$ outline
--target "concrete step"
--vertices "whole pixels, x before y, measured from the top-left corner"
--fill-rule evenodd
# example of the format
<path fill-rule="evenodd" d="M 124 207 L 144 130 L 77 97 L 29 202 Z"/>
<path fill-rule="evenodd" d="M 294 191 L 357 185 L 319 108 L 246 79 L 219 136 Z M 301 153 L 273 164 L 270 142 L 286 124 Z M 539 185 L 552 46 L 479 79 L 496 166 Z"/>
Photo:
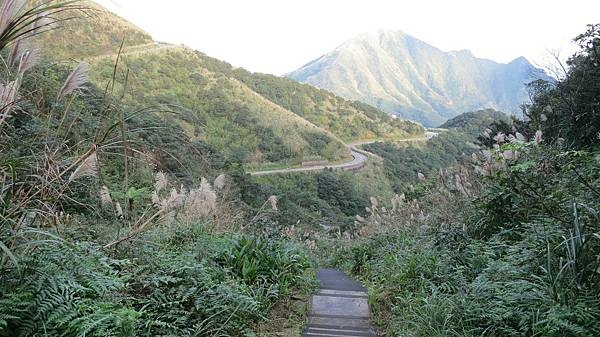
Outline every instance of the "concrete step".
<path fill-rule="evenodd" d="M 321 269 L 316 272 L 322 288 L 311 298 L 310 307 L 311 307 L 307 325 L 304 332 L 303 337 L 377 337 L 370 324 L 370 311 L 366 289 L 339 270 L 329 269 Z"/>
<path fill-rule="evenodd" d="M 342 328 L 369 328 L 370 320 L 366 318 L 341 316 L 335 316 L 327 315 L 319 316 L 311 315 L 308 320 L 308 325 L 323 325 L 336 326 Z"/>
<path fill-rule="evenodd" d="M 330 325 L 312 324 L 308 325 L 305 331 L 305 334 L 314 334 L 321 335 L 326 334 L 340 336 L 355 336 L 360 337 L 369 336 L 373 336 L 371 330 L 368 326 L 360 327 L 345 327 Z"/>

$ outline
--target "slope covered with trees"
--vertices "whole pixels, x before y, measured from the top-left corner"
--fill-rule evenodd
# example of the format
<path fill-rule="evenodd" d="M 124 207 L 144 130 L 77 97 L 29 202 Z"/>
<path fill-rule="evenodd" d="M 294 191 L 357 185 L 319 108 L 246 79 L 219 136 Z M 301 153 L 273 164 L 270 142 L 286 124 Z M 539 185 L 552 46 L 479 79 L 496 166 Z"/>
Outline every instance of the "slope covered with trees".
<path fill-rule="evenodd" d="M 459 130 L 472 136 L 477 137 L 482 134 L 483 131 L 495 122 L 511 122 L 508 116 L 502 112 L 491 109 L 486 109 L 472 112 L 467 112 L 450 119 L 441 125 L 440 128 L 455 129 Z"/>
<path fill-rule="evenodd" d="M 65 27 L 40 36 L 37 41 L 40 45 L 49 46 L 49 55 L 59 60 L 65 58 L 84 59 L 92 65 L 92 80 L 103 88 L 110 82 L 111 91 L 116 95 L 124 95 L 124 104 L 134 109 L 160 106 L 166 112 L 162 118 L 171 118 L 182 126 L 193 140 L 201 140 L 248 165 L 254 166 L 271 163 L 293 165 L 310 160 L 322 160 L 337 161 L 350 156 L 342 141 L 377 138 L 401 138 L 423 133 L 423 129 L 416 124 L 391 118 L 382 112 L 362 104 L 350 102 L 314 88 L 272 76 L 250 73 L 182 46 L 154 43 L 148 35 L 124 20 L 98 6 L 94 6 L 94 11 L 85 11 L 86 17 L 66 22 Z M 77 44 L 81 48 L 70 48 L 68 43 Z M 122 41 L 124 49 L 120 51 Z"/>

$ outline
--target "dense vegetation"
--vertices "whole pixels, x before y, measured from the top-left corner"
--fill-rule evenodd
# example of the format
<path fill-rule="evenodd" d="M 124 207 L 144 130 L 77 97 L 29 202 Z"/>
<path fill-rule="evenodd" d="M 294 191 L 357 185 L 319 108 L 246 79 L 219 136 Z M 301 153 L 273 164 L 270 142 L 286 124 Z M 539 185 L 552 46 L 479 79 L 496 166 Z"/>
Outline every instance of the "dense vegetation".
<path fill-rule="evenodd" d="M 478 137 L 487 128 L 493 123 L 502 121 L 507 123 L 510 121 L 507 115 L 499 111 L 492 109 L 487 109 L 471 112 L 467 112 L 450 119 L 441 125 L 440 128 L 453 129 L 457 129 L 474 137 Z"/>
<path fill-rule="evenodd" d="M 251 73 L 243 69 L 237 69 L 233 71 L 233 75 L 257 92 L 279 105 L 301 116 L 315 124 L 323 127 L 347 141 L 390 138 L 399 139 L 423 133 L 422 127 L 415 123 L 394 118 L 390 115 L 358 101 L 350 102 L 323 90 L 285 78 L 264 74 Z"/>
<path fill-rule="evenodd" d="M 343 248 L 333 261 L 363 280 L 369 287 L 377 321 L 386 335 L 401 336 L 596 336 L 600 334 L 600 216 L 600 170 L 596 121 L 600 119 L 597 110 L 600 42 L 600 25 L 595 25 L 576 39 L 583 49 L 571 58 L 565 78 L 555 83 L 536 83 L 532 103 L 525 108 L 525 121 L 516 120 L 505 134 L 496 127 L 507 128 L 507 123 L 494 123 L 483 136 L 491 139 L 489 148 L 474 154 L 472 161 L 427 177 L 420 183 L 423 194 L 402 194 L 392 200 L 392 207 L 387 210 L 373 203 L 370 216 L 362 222 L 364 238 Z"/>
<path fill-rule="evenodd" d="M 117 16 L 94 5 L 94 10 L 85 12 L 85 20 L 66 21 L 63 28 L 38 37 L 36 43 L 46 49 L 49 56 L 57 61 L 67 58 L 85 59 L 92 64 L 91 78 L 94 83 L 103 88 L 111 81 L 110 87 L 124 97 L 123 104 L 126 108 L 135 109 L 155 107 L 170 113 L 168 118 L 181 126 L 192 140 L 201 140 L 234 160 L 239 161 L 249 168 L 299 165 L 302 161 L 319 160 L 336 161 L 349 158 L 349 154 L 342 141 L 372 138 L 400 138 L 423 133 L 423 128 L 414 123 L 393 119 L 383 112 L 363 104 L 347 101 L 321 90 L 270 75 L 253 74 L 185 47 L 153 42 L 147 34 Z M 71 49 L 67 43 L 74 41 L 81 47 Z"/>
<path fill-rule="evenodd" d="M 176 112 L 170 116 L 186 130 L 190 138 L 203 141 L 222 151 L 227 156 L 245 163 L 278 162 L 291 162 L 296 163 L 313 158 L 323 158 L 334 161 L 347 156 L 347 150 L 341 142 L 323 130 L 303 120 L 296 115 L 255 94 L 247 87 L 223 73 L 213 72 L 205 68 L 205 60 L 202 55 L 182 47 L 175 47 L 156 51 L 152 53 L 130 54 L 126 56 L 126 65 L 118 69 L 117 82 L 127 86 L 124 98 L 124 105 L 133 107 L 160 106 L 166 111 Z M 114 59 L 104 58 L 93 64 L 97 71 L 94 75 L 96 83 L 105 83 L 112 78 L 114 69 Z"/>
<path fill-rule="evenodd" d="M 257 217 L 276 212 L 276 198 L 270 198 L 270 207 L 256 210 L 239 202 L 240 192 L 230 177 L 242 173 L 239 161 L 200 139 L 194 139 L 182 124 L 160 108 L 131 108 L 117 86 L 103 90 L 88 82 L 89 67 L 83 62 L 71 67 L 40 59 L 38 50 L 27 44 L 31 35 L 43 32 L 18 23 L 47 22 L 62 11 L 80 9 L 78 3 L 44 3 L 25 13 L 18 2 L 11 2 L 0 11 L 1 22 L 8 22 L 8 28 L 0 26 L 2 31 L 16 27 L 17 34 L 2 35 L 4 49 L 0 50 L 5 66 L 0 76 L 0 289 L 0 336 L 253 336 L 271 316 L 273 306 L 284 307 L 290 298 L 310 291 L 313 283 L 310 258 L 301 247 L 283 239 L 265 237 L 243 229 Z"/>
<path fill-rule="evenodd" d="M 525 120 L 505 120 L 495 112 L 468 113 L 448 123 L 451 129 L 422 144 L 373 143 L 364 146 L 376 155 L 361 172 L 321 172 L 258 177 L 246 175 L 243 165 L 255 161 L 285 162 L 318 156 L 334 160 L 342 155 L 340 138 L 388 138 L 421 131 L 413 125 L 385 117 L 378 111 L 284 79 L 245 72 L 186 48 L 155 45 L 149 54 L 142 49 L 131 49 L 115 63 L 105 56 L 91 58 L 92 70 L 84 63 L 73 65 L 39 58 L 39 51 L 26 43 L 32 34 L 42 33 L 43 23 L 66 10 L 80 10 L 78 2 L 44 3 L 25 14 L 16 2 L 0 11 L 0 31 L 27 29 L 33 21 L 35 29 L 23 34 L 0 34 L 0 53 L 4 61 L 0 81 L 0 336 L 255 336 L 268 329 L 267 333 L 298 335 L 303 319 L 303 297 L 314 288 L 313 261 L 319 258 L 349 271 L 369 287 L 376 320 L 384 333 L 391 336 L 591 336 L 600 335 L 600 171 L 598 147 L 598 121 L 600 26 L 595 25 L 577 39 L 583 50 L 571 58 L 566 76 L 557 82 L 532 84 L 532 103 L 525 108 Z M 121 44 L 115 37 L 120 27 L 116 20 L 105 37 L 95 37 L 83 51 L 89 58 Z M 147 35 L 133 35 L 134 40 L 145 44 Z M 360 130 L 347 127 L 348 120 L 356 120 Z M 300 296 L 300 309 L 290 309 Z M 51 41 L 61 41 L 54 29 Z M 67 22 L 77 33 L 86 32 Z"/>
<path fill-rule="evenodd" d="M 475 138 L 461 132 L 451 131 L 446 132 L 442 132 L 425 143 L 403 144 L 386 143 L 380 142 L 364 145 L 364 149 L 370 152 L 381 156 L 384 160 L 385 173 L 393 189 L 397 193 L 401 193 L 420 180 L 418 178 L 419 173 L 423 174 L 425 177 L 431 174 L 437 174 L 438 170 L 453 166 L 472 156 L 470 155 L 478 149 L 474 144 Z"/>

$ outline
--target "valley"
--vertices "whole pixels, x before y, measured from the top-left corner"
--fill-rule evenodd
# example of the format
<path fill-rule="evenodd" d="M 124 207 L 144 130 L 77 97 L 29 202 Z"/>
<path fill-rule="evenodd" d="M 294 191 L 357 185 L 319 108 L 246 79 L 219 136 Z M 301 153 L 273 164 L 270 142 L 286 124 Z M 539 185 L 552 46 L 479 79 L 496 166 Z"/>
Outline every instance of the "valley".
<path fill-rule="evenodd" d="M 468 51 L 445 52 L 401 31 L 385 30 L 360 35 L 286 76 L 250 72 L 182 44 L 160 42 L 126 19 L 90 1 L 34 1 L 0 0 L 0 211 L 0 337 L 125 337 L 176 336 L 191 337 L 494 336 L 594 337 L 600 335 L 600 24 L 590 25 L 573 39 L 579 49 L 563 65 L 564 75 L 553 79 L 521 56 L 507 65 L 476 57 Z M 195 12 L 195 20 L 224 19 L 237 35 L 252 30 L 232 18 L 241 8 L 259 26 L 259 4 L 237 5 L 224 12 Z M 174 9 L 211 9 L 211 3 L 174 2 L 162 8 L 158 25 L 168 32 L 186 13 L 172 14 Z M 295 21 L 299 9 L 284 3 L 272 7 L 281 32 Z M 193 19 L 185 35 L 209 35 L 225 40 L 226 30 L 195 31 Z M 134 11 L 138 18 L 149 18 L 157 3 L 142 1 Z M 343 7 L 327 16 L 327 21 L 346 20 Z M 273 53 L 283 41 L 272 36 L 274 46 L 250 45 Z M 314 11 L 315 19 L 329 8 L 323 3 Z"/>

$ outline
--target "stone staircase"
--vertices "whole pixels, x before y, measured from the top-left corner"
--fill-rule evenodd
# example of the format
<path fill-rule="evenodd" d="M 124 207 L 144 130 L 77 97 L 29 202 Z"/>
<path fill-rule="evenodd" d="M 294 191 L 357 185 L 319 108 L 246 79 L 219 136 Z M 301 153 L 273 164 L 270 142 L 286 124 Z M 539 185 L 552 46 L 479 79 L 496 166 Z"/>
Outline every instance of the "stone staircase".
<path fill-rule="evenodd" d="M 321 269 L 316 272 L 321 285 L 320 290 L 311 298 L 309 319 L 303 337 L 376 337 L 370 324 L 370 310 L 368 304 L 366 290 L 358 283 L 339 270 L 329 269 Z"/>

